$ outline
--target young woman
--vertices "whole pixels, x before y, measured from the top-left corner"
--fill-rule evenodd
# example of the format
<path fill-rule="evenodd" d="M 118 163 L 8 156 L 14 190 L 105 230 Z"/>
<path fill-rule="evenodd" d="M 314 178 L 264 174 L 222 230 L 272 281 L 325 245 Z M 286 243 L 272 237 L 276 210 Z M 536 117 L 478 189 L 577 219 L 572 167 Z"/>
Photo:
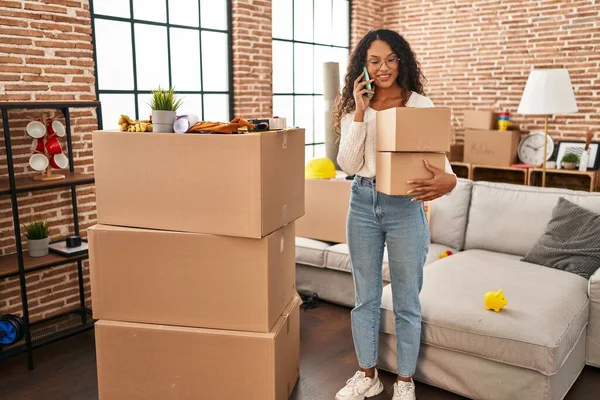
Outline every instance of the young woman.
<path fill-rule="evenodd" d="M 375 30 L 362 38 L 351 56 L 344 89 L 334 111 L 335 129 L 341 134 L 338 163 L 345 172 L 355 176 L 351 186 L 351 198 L 347 224 L 347 238 L 355 287 L 355 307 L 351 313 L 353 339 L 360 369 L 336 395 L 336 400 L 360 400 L 380 394 L 384 389 L 377 372 L 380 306 L 382 291 L 382 264 L 385 244 L 387 244 L 397 338 L 397 380 L 394 386 L 393 400 L 412 400 L 416 398 L 413 377 L 419 351 L 421 328 L 421 311 L 419 297 L 422 285 L 423 269 L 429 246 L 430 234 L 422 202 L 437 198 L 452 191 L 456 184 L 456 178 L 447 159 L 445 171 L 431 166 L 424 161 L 425 167 L 433 173 L 433 179 L 409 181 L 417 186 L 405 196 L 390 196 L 377 192 L 375 162 L 376 111 L 394 107 L 433 107 L 433 103 L 423 93 L 423 76 L 415 56 L 406 40 L 396 32 L 388 30 Z M 371 78 L 368 82 L 362 78 L 365 65 Z M 371 83 L 373 90 L 365 89 L 366 83 Z"/>

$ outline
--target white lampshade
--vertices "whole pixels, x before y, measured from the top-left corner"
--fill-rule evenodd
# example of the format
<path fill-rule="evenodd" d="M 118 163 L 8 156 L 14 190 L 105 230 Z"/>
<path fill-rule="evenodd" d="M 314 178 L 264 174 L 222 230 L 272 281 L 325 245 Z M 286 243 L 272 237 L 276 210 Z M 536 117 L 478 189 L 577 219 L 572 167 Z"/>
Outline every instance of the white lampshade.
<path fill-rule="evenodd" d="M 523 93 L 517 113 L 522 114 L 533 114 L 546 115 L 576 113 L 578 110 L 568 71 L 565 69 L 535 69 L 531 71 Z"/>

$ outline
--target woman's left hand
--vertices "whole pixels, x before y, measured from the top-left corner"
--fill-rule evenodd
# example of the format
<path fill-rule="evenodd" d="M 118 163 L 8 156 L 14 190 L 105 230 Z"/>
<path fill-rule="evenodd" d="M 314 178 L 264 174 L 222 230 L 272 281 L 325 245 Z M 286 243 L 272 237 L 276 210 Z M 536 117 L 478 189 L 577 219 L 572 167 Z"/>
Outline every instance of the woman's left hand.
<path fill-rule="evenodd" d="M 426 180 L 412 180 L 408 181 L 408 184 L 414 184 L 418 186 L 410 190 L 406 193 L 417 195 L 410 201 L 430 201 L 440 197 L 453 190 L 457 183 L 457 179 L 455 175 L 446 173 L 443 169 L 430 165 L 425 159 L 424 161 L 425 167 L 434 174 L 433 178 Z"/>

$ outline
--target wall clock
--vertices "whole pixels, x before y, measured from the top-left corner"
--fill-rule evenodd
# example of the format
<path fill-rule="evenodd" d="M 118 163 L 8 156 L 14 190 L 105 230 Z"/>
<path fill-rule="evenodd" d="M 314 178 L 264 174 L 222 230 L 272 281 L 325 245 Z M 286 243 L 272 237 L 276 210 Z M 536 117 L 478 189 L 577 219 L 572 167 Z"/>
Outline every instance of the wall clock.
<path fill-rule="evenodd" d="M 521 162 L 538 166 L 543 165 L 544 151 L 544 140 L 545 134 L 542 132 L 532 132 L 523 138 L 519 144 L 518 151 L 518 156 Z M 554 143 L 552 138 L 548 134 L 546 153 L 546 162 L 550 159 L 554 152 Z"/>

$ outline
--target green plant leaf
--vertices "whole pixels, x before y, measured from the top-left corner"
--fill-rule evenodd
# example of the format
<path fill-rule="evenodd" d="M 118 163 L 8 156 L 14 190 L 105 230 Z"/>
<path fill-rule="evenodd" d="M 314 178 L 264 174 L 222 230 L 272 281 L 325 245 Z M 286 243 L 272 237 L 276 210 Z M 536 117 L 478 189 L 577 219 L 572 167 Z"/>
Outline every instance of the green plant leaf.
<path fill-rule="evenodd" d="M 44 221 L 35 221 L 31 223 L 26 225 L 22 229 L 26 237 L 31 240 L 38 240 L 46 238 L 49 236 L 49 224 Z"/>
<path fill-rule="evenodd" d="M 577 163 L 579 160 L 580 159 L 578 155 L 574 153 L 568 153 L 564 155 L 562 159 L 562 162 L 568 162 Z"/>
<path fill-rule="evenodd" d="M 150 104 L 149 104 L 152 110 L 176 111 L 180 107 L 182 103 L 182 99 L 178 98 L 173 87 L 167 90 L 163 89 L 159 85 L 158 89 L 152 90 L 152 96 Z"/>

